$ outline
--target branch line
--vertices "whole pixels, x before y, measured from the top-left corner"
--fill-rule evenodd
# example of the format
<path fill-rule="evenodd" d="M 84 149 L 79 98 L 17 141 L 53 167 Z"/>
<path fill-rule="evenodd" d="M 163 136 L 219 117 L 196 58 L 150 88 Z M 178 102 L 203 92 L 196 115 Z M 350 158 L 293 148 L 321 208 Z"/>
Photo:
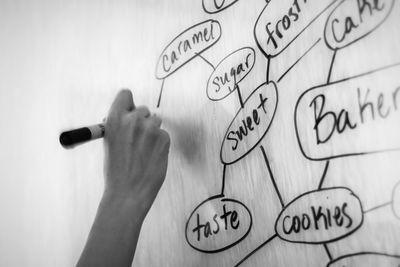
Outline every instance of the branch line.
<path fill-rule="evenodd" d="M 269 242 L 273 241 L 273 239 L 277 237 L 277 234 L 275 234 L 269 238 L 261 244 L 247 255 L 234 266 L 234 267 L 238 267 L 240 265 L 244 262 L 256 252 L 264 246 L 268 244 Z"/>
<path fill-rule="evenodd" d="M 202 59 L 215 70 L 215 68 L 213 64 L 203 56 L 199 53 L 195 54 L 200 57 Z"/>
<path fill-rule="evenodd" d="M 367 210 L 363 211 L 364 214 L 378 209 L 385 207 L 392 204 L 392 201 L 390 201 L 385 203 L 384 203 L 377 206 L 371 208 Z"/>
<path fill-rule="evenodd" d="M 330 261 L 334 260 L 333 259 L 332 255 L 326 243 L 323 244 L 323 245 Z"/>
<path fill-rule="evenodd" d="M 270 177 L 274 187 L 279 199 L 280 203 L 282 207 L 282 209 L 285 205 L 277 185 L 271 169 L 266 153 L 264 148 L 261 144 L 260 148 L 264 157 L 264 159 L 266 163 L 269 174 Z"/>
<path fill-rule="evenodd" d="M 243 101 L 241 92 L 239 87 L 237 83 L 235 86 L 237 91 L 240 104 L 242 109 L 244 108 L 244 103 Z"/>
<path fill-rule="evenodd" d="M 163 91 L 165 79 L 164 80 L 163 78 L 161 87 L 158 100 L 157 104 L 157 108 L 158 108 L 160 107 L 161 99 Z"/>
<path fill-rule="evenodd" d="M 335 50 L 333 54 L 330 66 L 327 80 L 327 84 L 329 84 L 331 79 L 331 75 L 332 71 L 336 56 L 337 52 L 337 50 Z"/>
<path fill-rule="evenodd" d="M 319 38 L 303 55 L 295 61 L 293 65 L 292 65 L 281 75 L 277 81 L 279 83 L 284 77 L 295 65 L 301 61 L 301 59 L 307 55 L 321 40 L 321 38 Z"/>
<path fill-rule="evenodd" d="M 225 164 L 224 163 L 223 168 L 222 183 L 221 196 L 224 196 L 225 184 L 226 169 L 227 165 Z"/>
<path fill-rule="evenodd" d="M 318 188 L 319 190 L 322 189 L 323 184 L 327 173 L 327 169 L 328 171 L 330 161 L 328 160 L 325 165 L 324 171 L 320 180 L 320 182 Z"/>
<path fill-rule="evenodd" d="M 270 69 L 270 63 L 271 59 L 269 57 L 267 60 L 267 69 L 266 82 L 269 83 L 269 79 Z"/>

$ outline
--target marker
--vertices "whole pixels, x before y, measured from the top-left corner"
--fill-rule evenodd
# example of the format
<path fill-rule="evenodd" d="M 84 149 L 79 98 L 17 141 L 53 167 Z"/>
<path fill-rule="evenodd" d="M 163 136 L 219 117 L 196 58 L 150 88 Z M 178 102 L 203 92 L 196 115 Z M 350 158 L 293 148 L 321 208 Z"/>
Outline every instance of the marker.
<path fill-rule="evenodd" d="M 105 125 L 103 124 L 99 124 L 91 126 L 79 128 L 61 133 L 59 138 L 61 145 L 65 148 L 71 148 L 75 146 L 76 145 L 89 141 L 104 137 L 105 131 Z"/>

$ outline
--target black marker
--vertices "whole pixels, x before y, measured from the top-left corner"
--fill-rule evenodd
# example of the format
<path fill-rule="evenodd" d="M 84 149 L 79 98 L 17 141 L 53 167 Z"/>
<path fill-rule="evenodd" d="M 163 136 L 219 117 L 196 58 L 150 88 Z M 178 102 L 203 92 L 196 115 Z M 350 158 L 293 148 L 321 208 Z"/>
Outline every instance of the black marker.
<path fill-rule="evenodd" d="M 105 128 L 104 124 L 98 124 L 96 125 L 90 126 L 72 130 L 61 133 L 59 138 L 61 145 L 65 148 L 71 148 L 78 144 L 104 137 L 105 132 Z"/>

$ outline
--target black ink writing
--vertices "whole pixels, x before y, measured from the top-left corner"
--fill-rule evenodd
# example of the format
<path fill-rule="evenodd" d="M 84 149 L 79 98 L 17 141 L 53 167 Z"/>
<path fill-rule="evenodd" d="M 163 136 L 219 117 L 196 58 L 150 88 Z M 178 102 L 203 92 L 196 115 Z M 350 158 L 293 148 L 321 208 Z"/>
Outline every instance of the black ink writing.
<path fill-rule="evenodd" d="M 267 111 L 265 106 L 268 98 L 264 97 L 261 92 L 259 94 L 260 103 L 256 108 L 252 110 L 252 115 L 250 116 L 246 116 L 246 118 L 241 120 L 241 124 L 237 130 L 233 130 L 229 131 L 227 136 L 227 140 L 233 141 L 234 143 L 232 146 L 232 150 L 236 150 L 239 142 L 243 140 L 245 136 L 247 136 L 249 132 L 255 130 L 254 125 L 256 126 L 260 124 L 260 118 L 259 111 L 263 112 L 267 115 Z"/>
<path fill-rule="evenodd" d="M 223 230 L 227 230 L 230 228 L 235 230 L 238 229 L 240 222 L 238 218 L 238 215 L 236 211 L 227 211 L 226 209 L 226 205 L 223 205 L 223 214 L 219 216 L 220 215 L 216 214 L 213 216 L 213 220 L 212 222 L 208 221 L 204 223 L 200 223 L 200 216 L 198 213 L 196 214 L 197 218 L 197 225 L 192 231 L 197 234 L 197 240 L 200 241 L 202 236 L 206 239 L 214 234 L 218 234 L 220 230 L 220 224 L 218 218 L 223 221 L 223 226 L 224 224 Z"/>
<path fill-rule="evenodd" d="M 283 220 L 283 230 L 285 234 L 298 233 L 302 231 L 323 229 L 328 230 L 333 227 L 342 227 L 349 228 L 353 225 L 353 220 L 346 211 L 347 203 L 343 203 L 342 206 L 336 206 L 332 209 L 328 208 L 324 208 L 321 206 L 316 207 L 311 205 L 309 213 L 304 213 L 300 215 L 288 216 L 290 215 L 285 216 Z"/>
<path fill-rule="evenodd" d="M 362 24 L 369 20 L 367 19 L 371 19 L 378 13 L 384 11 L 385 4 L 380 2 L 380 0 L 356 0 L 358 8 L 354 14 L 344 17 L 343 19 L 335 18 L 331 21 L 331 29 L 334 40 L 338 43 L 340 43 L 344 41 L 347 35 L 351 33 L 354 29 L 358 28 Z"/>
<path fill-rule="evenodd" d="M 184 39 L 179 41 L 171 52 L 170 54 L 164 54 L 162 58 L 162 64 L 164 72 L 169 72 L 172 66 L 179 60 L 180 56 L 192 50 L 196 46 L 202 43 L 212 43 L 212 41 L 216 40 L 219 36 L 215 34 L 214 29 L 214 24 L 210 24 L 210 29 L 207 27 L 205 27 L 201 30 L 192 34 L 191 38 Z"/>
<path fill-rule="evenodd" d="M 324 111 L 325 103 L 325 96 L 321 94 L 316 96 L 310 103 L 310 107 L 313 107 L 314 113 L 314 117 L 315 123 L 313 128 L 315 132 L 317 144 L 322 144 L 327 142 L 331 138 L 335 131 L 335 130 L 339 133 L 343 132 L 347 129 L 353 129 L 357 127 L 357 124 L 351 121 L 349 114 L 345 109 L 341 109 L 338 114 L 332 111 Z M 330 123 L 330 127 L 328 127 L 328 131 L 325 136 L 321 137 L 321 130 L 320 130 L 322 122 L 326 123 Z"/>
<path fill-rule="evenodd" d="M 282 39 L 284 36 L 285 31 L 289 30 L 294 22 L 298 21 L 300 15 L 302 11 L 303 5 L 307 4 L 307 0 L 294 0 L 292 6 L 288 10 L 286 14 L 273 25 L 271 22 L 268 22 L 265 27 L 265 30 L 268 36 L 267 39 L 267 44 L 272 43 L 275 49 L 279 48 L 276 40 L 277 38 Z"/>
<path fill-rule="evenodd" d="M 232 80 L 233 82 L 232 87 L 228 85 L 229 91 L 230 92 L 234 89 L 237 81 L 238 81 L 237 77 L 243 73 L 246 73 L 252 68 L 253 64 L 249 64 L 249 58 L 253 56 L 253 54 L 249 54 L 245 57 L 245 61 L 244 63 L 240 63 L 236 66 L 231 68 L 229 72 L 225 72 L 221 75 L 218 75 L 213 79 L 212 84 L 216 86 L 215 92 L 219 92 L 221 88 L 222 87 L 226 84 L 229 84 Z M 254 64 L 254 59 L 253 62 Z"/>

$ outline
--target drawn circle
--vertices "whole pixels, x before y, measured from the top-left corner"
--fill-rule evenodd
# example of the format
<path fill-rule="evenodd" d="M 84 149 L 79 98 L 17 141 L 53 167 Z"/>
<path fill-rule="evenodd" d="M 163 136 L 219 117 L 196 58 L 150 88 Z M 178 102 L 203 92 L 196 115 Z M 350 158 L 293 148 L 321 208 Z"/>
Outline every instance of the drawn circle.
<path fill-rule="evenodd" d="M 243 240 L 249 233 L 252 227 L 252 216 L 249 209 L 244 204 L 237 200 L 226 198 L 222 195 L 218 195 L 209 198 L 199 204 L 190 215 L 187 221 L 185 229 L 185 237 L 188 244 L 195 250 L 205 253 L 215 253 L 223 251 L 234 246 Z M 218 218 L 219 213 L 215 213 L 221 210 L 221 207 L 223 207 L 224 212 L 229 209 L 237 211 L 236 216 L 241 221 L 237 225 L 238 234 L 234 235 L 233 230 L 226 230 L 227 225 L 223 228 L 218 222 L 219 216 Z M 204 218 L 208 218 L 207 223 L 203 224 L 201 234 L 198 224 L 201 216 L 204 221 Z M 204 237 L 200 238 L 203 233 L 205 234 L 209 233 L 210 237 L 214 239 L 209 242 Z M 193 235 L 196 230 L 198 235 Z"/>

